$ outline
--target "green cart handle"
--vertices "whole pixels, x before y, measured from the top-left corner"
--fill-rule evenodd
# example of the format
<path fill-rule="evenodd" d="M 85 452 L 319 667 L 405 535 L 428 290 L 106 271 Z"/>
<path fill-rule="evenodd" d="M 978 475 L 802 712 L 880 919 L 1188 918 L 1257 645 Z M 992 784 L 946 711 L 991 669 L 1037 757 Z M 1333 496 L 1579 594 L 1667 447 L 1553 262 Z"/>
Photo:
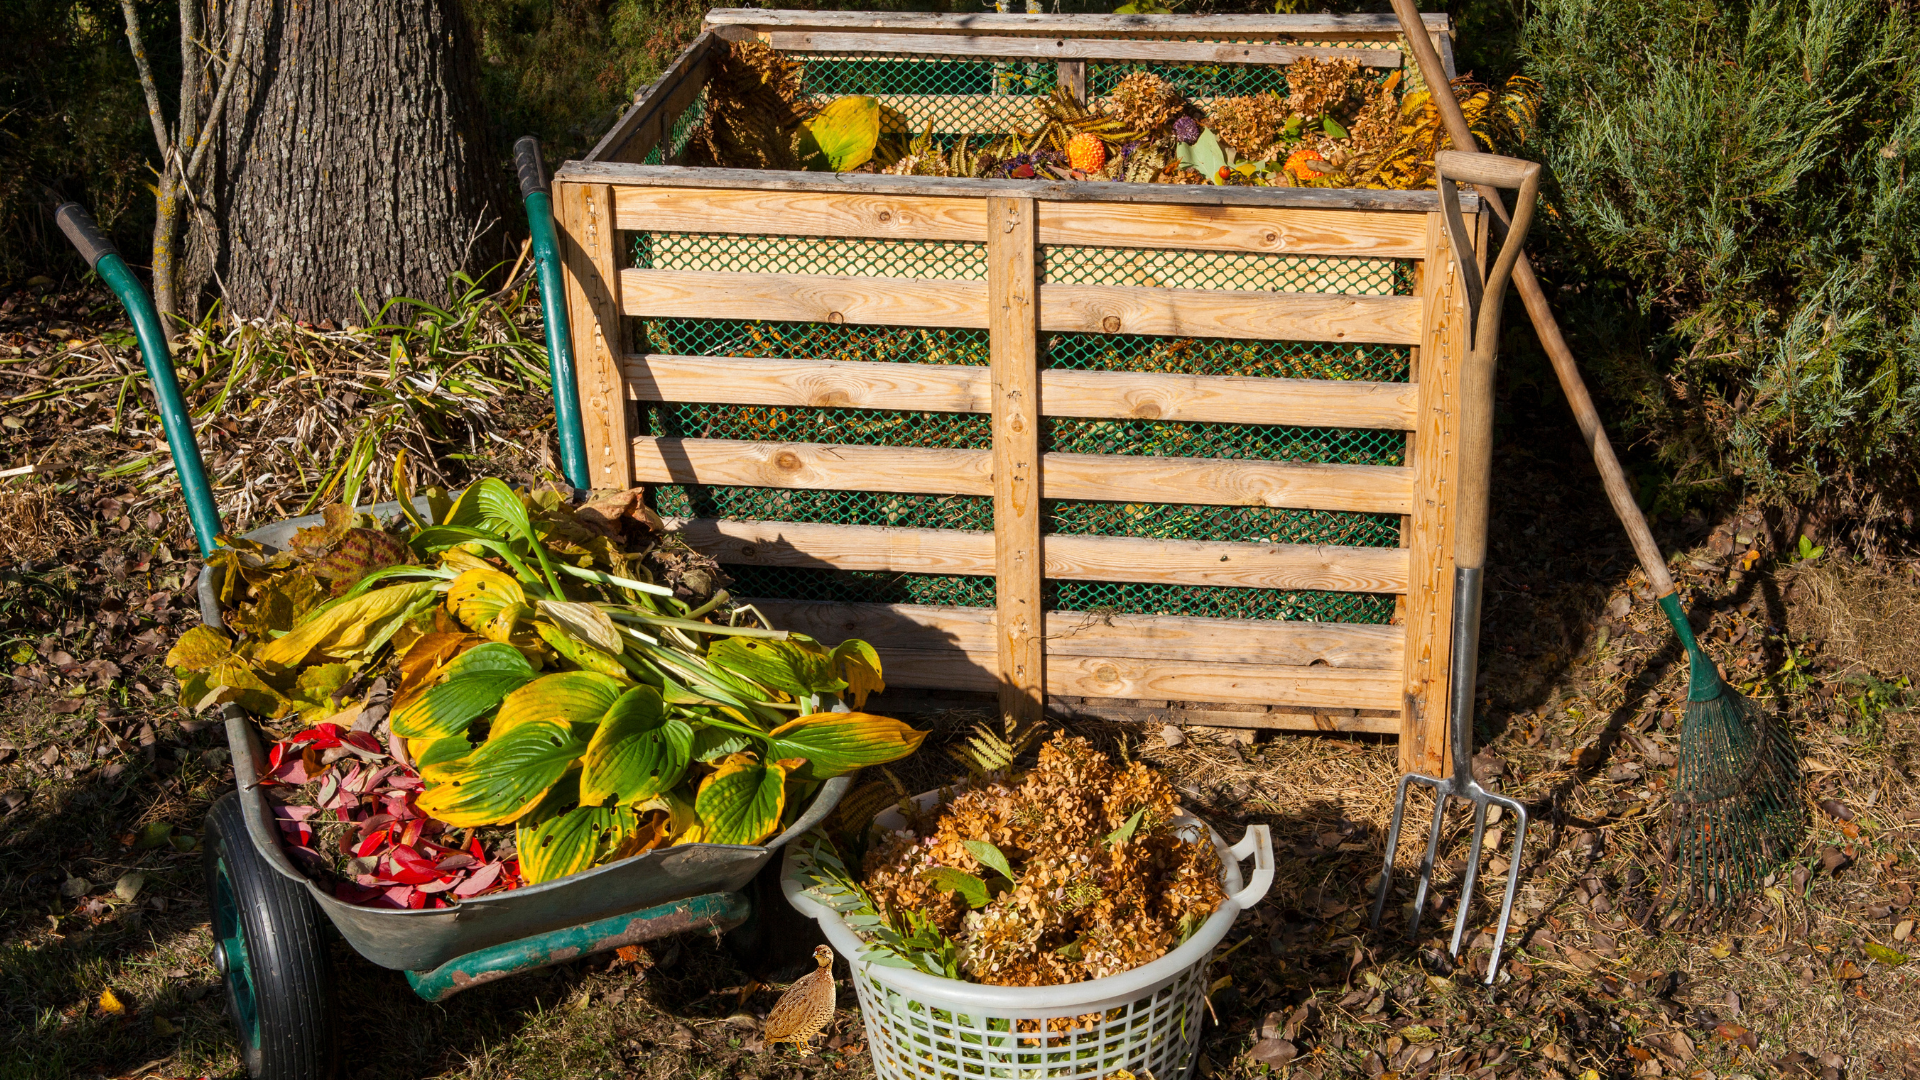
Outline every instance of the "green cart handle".
<path fill-rule="evenodd" d="M 563 472 L 572 487 L 582 491 L 590 487 L 560 256 L 553 219 L 550 193 L 537 138 L 525 135 L 515 143 L 516 167 L 527 215 L 543 314 Z"/>
<path fill-rule="evenodd" d="M 188 412 L 177 381 L 166 334 L 152 301 L 112 242 L 102 235 L 87 210 L 77 203 L 69 201 L 56 208 L 55 218 L 64 233 L 122 303 L 134 328 L 187 505 L 190 520 L 203 558 L 215 551 L 222 528 Z"/>

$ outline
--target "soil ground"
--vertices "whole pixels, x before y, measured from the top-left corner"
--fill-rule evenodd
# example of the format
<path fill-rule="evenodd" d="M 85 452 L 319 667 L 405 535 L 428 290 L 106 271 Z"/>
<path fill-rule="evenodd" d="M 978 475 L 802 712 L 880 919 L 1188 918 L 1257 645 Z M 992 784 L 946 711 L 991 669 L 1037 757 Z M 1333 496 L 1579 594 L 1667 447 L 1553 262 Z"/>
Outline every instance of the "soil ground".
<path fill-rule="evenodd" d="M 1380 866 L 1395 770 L 1392 742 L 1347 736 L 1280 736 L 1245 745 L 1227 733 L 1076 724 L 1074 729 L 1158 763 L 1228 837 L 1254 822 L 1272 824 L 1280 866 L 1270 898 L 1239 922 L 1222 955 L 1199 1070 L 1206 1077 L 1920 1076 L 1912 934 L 1920 811 L 1912 778 L 1920 728 L 1906 685 L 1920 655 L 1920 588 L 1909 565 L 1873 568 L 1783 543 L 1754 512 L 1660 523 L 1710 652 L 1794 729 L 1804 749 L 1809 830 L 1764 891 L 1725 913 L 1675 910 L 1666 901 L 1662 843 L 1686 672 L 1559 405 L 1525 377 L 1524 357 L 1504 386 L 1483 652 L 1479 771 L 1532 809 L 1509 953 L 1495 986 L 1482 987 L 1492 876 L 1471 916 L 1474 946 L 1457 969 L 1443 955 L 1466 840 L 1465 816 L 1449 817 L 1435 904 L 1418 940 L 1367 928 L 1368 886 Z M 156 437 L 109 395 L 23 408 L 12 400 L 43 390 L 50 357 L 83 347 L 131 356 L 102 294 L 18 289 L 0 295 L 0 467 L 47 462 L 49 473 L 0 482 L 0 644 L 13 680 L 0 699 L 0 1078 L 238 1076 L 241 1072 L 212 965 L 198 839 L 206 806 L 232 784 L 221 731 L 176 705 L 161 657 L 192 614 L 193 549 L 175 494 L 102 472 Z M 418 1001 L 401 978 L 333 945 L 345 1078 L 861 1077 L 871 1070 L 850 985 L 824 1047 L 753 1051 L 753 1030 L 811 939 L 773 900 L 780 949 L 738 957 L 709 937 L 657 942 L 629 961 L 607 954 L 475 989 L 437 1005 Z M 489 472 L 535 474 L 546 420 L 531 408 L 495 414 Z M 959 710 L 928 717 L 937 746 L 984 716 Z M 905 779 L 931 780 L 945 758 L 923 751 Z M 237 407 L 223 422 L 243 436 L 251 414 Z"/>

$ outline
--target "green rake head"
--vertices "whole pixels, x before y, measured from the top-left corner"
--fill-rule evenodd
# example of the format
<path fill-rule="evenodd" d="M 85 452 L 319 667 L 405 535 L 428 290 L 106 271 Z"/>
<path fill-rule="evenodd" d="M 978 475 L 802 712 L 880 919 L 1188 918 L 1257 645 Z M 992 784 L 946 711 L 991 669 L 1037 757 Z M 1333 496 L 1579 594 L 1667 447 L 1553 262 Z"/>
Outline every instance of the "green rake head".
<path fill-rule="evenodd" d="M 1767 874 L 1793 853 L 1806 823 L 1797 746 L 1785 724 L 1727 685 L 1696 640 L 1676 595 L 1670 593 L 1658 602 L 1688 651 L 1691 670 L 1689 700 L 1682 722 L 1677 779 L 1670 797 L 1674 815 L 1666 852 L 1668 863 L 1683 888 L 1676 900 L 1722 907 L 1759 888 Z"/>

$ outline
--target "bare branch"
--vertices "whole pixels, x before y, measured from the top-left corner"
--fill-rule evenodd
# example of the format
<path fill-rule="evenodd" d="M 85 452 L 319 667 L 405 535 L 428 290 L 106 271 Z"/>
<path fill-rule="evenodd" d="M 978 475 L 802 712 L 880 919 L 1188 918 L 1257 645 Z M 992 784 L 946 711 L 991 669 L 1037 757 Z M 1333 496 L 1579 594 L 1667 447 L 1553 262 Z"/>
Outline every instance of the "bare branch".
<path fill-rule="evenodd" d="M 233 16 L 227 44 L 228 59 L 219 81 L 214 98 L 196 142 L 191 160 L 184 165 L 183 174 L 189 185 L 203 163 L 214 130 L 221 121 L 240 61 L 241 43 L 245 28 L 244 24 L 250 5 L 248 0 L 237 0 L 233 10 Z"/>
<path fill-rule="evenodd" d="M 127 35 L 140 82 L 145 96 L 157 144 L 163 161 L 170 161 L 174 156 L 155 82 L 142 39 L 134 0 L 120 0 L 126 24 Z"/>

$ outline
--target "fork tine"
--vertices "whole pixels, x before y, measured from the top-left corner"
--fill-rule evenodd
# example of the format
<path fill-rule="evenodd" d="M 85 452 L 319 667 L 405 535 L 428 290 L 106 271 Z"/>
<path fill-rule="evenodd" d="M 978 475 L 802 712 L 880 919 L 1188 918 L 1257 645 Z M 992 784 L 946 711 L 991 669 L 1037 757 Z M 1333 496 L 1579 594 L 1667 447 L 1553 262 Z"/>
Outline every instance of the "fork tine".
<path fill-rule="evenodd" d="M 1409 773 L 1400 778 L 1386 844 L 1384 860 L 1371 919 L 1371 928 L 1377 930 L 1389 894 L 1398 840 L 1410 784 L 1414 777 Z"/>
<path fill-rule="evenodd" d="M 1474 806 L 1474 828 L 1449 953 L 1452 958 L 1458 959 L 1479 872 L 1486 821 L 1487 804 L 1478 797 L 1469 797 Z"/>
<path fill-rule="evenodd" d="M 1414 907 L 1408 932 L 1409 939 L 1416 938 L 1423 915 L 1425 902 L 1429 889 L 1440 840 L 1444 812 L 1448 796 L 1447 789 L 1436 785 L 1436 796 L 1428 845 L 1420 866 Z"/>
<path fill-rule="evenodd" d="M 1503 902 L 1488 967 L 1486 982 L 1490 986 L 1496 977 L 1506 935 L 1508 930 L 1520 872 L 1525 839 L 1529 823 L 1529 815 L 1524 805 L 1513 799 L 1498 798 L 1499 803 L 1513 813 L 1517 819 L 1515 840 L 1510 855 L 1508 873 Z"/>

